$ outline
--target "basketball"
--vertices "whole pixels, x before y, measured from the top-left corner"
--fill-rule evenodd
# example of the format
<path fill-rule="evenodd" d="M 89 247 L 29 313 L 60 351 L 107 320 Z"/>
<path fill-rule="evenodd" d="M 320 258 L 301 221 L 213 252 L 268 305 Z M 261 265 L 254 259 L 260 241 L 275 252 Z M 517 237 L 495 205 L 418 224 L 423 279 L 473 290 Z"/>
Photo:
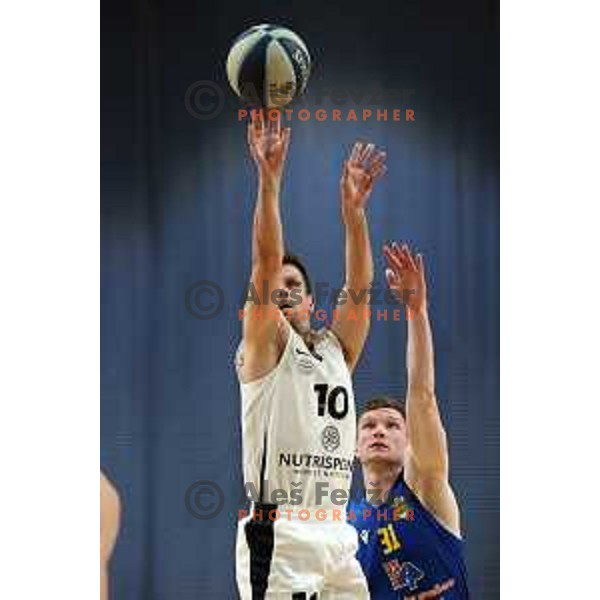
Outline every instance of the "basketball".
<path fill-rule="evenodd" d="M 227 59 L 226 67 L 229 83 L 236 94 L 250 104 L 268 108 L 280 108 L 287 105 L 304 91 L 310 74 L 311 60 L 307 47 L 301 38 L 289 29 L 275 25 L 263 24 L 250 28 L 237 37 L 233 43 Z"/>

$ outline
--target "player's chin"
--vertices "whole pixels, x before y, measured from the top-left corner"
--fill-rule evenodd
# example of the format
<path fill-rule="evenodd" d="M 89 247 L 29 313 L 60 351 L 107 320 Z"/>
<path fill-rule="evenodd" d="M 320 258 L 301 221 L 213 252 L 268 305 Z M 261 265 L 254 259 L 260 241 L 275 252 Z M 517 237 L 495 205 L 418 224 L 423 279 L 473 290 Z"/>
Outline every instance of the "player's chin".
<path fill-rule="evenodd" d="M 307 319 L 303 317 L 295 310 L 285 311 L 284 314 L 291 325 L 296 329 L 300 329 L 303 323 L 306 323 Z"/>
<path fill-rule="evenodd" d="M 285 304 L 279 306 L 279 309 L 286 319 L 291 322 L 295 317 L 295 312 L 292 306 Z"/>
<path fill-rule="evenodd" d="M 394 457 L 390 449 L 386 447 L 377 447 L 375 448 L 370 448 L 367 452 L 367 460 L 375 462 L 395 462 Z"/>

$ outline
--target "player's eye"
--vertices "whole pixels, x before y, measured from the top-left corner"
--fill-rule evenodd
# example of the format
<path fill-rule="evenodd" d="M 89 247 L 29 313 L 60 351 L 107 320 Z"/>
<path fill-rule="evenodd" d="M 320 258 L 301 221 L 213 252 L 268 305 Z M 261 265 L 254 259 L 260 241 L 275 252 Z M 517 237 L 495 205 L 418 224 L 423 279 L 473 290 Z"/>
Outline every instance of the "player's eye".
<path fill-rule="evenodd" d="M 290 279 L 288 280 L 286 280 L 285 284 L 287 288 L 300 288 L 301 286 L 301 282 L 296 280 Z"/>

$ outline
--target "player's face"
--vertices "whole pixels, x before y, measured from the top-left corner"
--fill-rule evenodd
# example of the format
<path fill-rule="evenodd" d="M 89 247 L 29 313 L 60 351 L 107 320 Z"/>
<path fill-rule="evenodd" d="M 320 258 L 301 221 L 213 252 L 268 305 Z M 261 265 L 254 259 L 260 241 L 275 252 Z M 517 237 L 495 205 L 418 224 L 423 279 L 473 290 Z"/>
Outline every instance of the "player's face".
<path fill-rule="evenodd" d="M 312 296 L 306 292 L 304 279 L 300 270 L 292 264 L 285 264 L 282 269 L 282 287 L 285 292 L 278 303 L 281 309 L 285 309 L 292 325 L 297 326 L 301 323 L 305 326 L 309 324 L 309 320 L 307 316 L 312 312 L 313 307 Z"/>
<path fill-rule="evenodd" d="M 403 464 L 407 440 L 407 434 L 405 420 L 397 410 L 390 408 L 381 408 L 368 411 L 359 419 L 357 438 L 357 456 L 362 465 L 372 462 L 379 462 L 393 464 Z"/>

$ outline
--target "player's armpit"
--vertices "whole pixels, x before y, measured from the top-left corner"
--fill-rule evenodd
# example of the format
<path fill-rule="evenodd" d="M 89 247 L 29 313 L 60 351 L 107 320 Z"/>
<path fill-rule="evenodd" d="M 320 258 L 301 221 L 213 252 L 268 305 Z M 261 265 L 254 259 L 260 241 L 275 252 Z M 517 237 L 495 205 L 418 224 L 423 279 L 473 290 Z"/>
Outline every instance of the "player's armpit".
<path fill-rule="evenodd" d="M 250 383 L 259 379 L 267 375 L 277 367 L 283 355 L 290 334 L 289 330 L 290 326 L 282 315 L 278 323 L 278 328 L 274 339 L 261 344 L 255 340 L 247 343 L 245 337 L 236 357 L 236 366 L 241 383 Z"/>

